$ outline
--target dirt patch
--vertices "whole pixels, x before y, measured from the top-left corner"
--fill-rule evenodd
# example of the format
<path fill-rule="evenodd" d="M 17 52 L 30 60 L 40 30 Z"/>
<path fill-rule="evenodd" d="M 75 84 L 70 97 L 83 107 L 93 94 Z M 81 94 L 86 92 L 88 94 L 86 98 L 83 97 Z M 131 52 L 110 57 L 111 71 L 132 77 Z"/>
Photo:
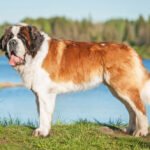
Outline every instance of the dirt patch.
<path fill-rule="evenodd" d="M 125 132 L 123 131 L 125 130 L 118 128 L 113 128 L 106 126 L 102 126 L 104 127 L 100 127 L 100 132 L 107 135 L 121 136 L 129 135 Z"/>

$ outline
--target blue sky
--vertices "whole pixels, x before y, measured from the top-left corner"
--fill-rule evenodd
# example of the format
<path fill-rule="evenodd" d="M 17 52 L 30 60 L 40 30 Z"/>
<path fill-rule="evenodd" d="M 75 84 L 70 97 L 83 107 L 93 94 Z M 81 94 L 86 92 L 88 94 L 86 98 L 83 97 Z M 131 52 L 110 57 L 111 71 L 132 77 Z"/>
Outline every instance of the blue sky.
<path fill-rule="evenodd" d="M 18 22 L 25 17 L 31 17 L 35 18 L 40 17 L 63 16 L 66 16 L 75 19 L 81 19 L 86 17 L 87 18 L 90 14 L 95 22 L 96 21 L 104 21 L 111 18 L 123 18 L 136 19 L 141 13 L 146 19 L 150 14 L 150 0 L 3 0 L 2 2 L 1 0 L 0 11 L 0 23 L 2 23 L 6 21 L 13 23 L 17 23 Z"/>

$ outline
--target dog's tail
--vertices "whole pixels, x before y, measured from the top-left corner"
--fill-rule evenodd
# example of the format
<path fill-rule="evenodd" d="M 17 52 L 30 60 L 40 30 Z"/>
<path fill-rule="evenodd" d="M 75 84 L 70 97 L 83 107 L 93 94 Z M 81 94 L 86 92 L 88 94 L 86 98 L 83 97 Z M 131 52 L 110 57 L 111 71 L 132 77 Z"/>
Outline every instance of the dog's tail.
<path fill-rule="evenodd" d="M 147 79 L 142 88 L 140 92 L 140 95 L 142 100 L 145 104 L 149 104 L 150 106 L 150 74 L 149 74 Z"/>

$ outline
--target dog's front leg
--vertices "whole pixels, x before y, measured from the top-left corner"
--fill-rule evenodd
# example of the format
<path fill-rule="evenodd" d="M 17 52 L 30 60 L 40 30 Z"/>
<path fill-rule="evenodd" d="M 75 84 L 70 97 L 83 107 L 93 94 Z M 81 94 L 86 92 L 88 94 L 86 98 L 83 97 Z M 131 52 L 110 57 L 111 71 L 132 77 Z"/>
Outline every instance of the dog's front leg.
<path fill-rule="evenodd" d="M 55 104 L 56 94 L 54 93 L 49 94 L 51 93 L 44 94 L 44 93 L 39 94 L 38 92 L 37 96 L 39 104 L 39 113 L 40 121 L 39 128 L 35 129 L 33 133 L 34 136 L 41 136 L 45 137 L 48 136 L 51 128 L 52 115 L 54 110 Z"/>

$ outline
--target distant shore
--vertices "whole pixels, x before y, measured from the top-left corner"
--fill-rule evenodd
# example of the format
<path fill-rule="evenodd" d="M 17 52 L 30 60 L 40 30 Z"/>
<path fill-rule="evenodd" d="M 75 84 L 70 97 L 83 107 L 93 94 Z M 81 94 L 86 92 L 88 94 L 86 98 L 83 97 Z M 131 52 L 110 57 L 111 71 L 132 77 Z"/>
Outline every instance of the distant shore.
<path fill-rule="evenodd" d="M 0 88 L 4 88 L 17 87 L 23 87 L 23 83 L 17 83 L 7 82 L 3 82 L 1 83 L 0 84 Z"/>

